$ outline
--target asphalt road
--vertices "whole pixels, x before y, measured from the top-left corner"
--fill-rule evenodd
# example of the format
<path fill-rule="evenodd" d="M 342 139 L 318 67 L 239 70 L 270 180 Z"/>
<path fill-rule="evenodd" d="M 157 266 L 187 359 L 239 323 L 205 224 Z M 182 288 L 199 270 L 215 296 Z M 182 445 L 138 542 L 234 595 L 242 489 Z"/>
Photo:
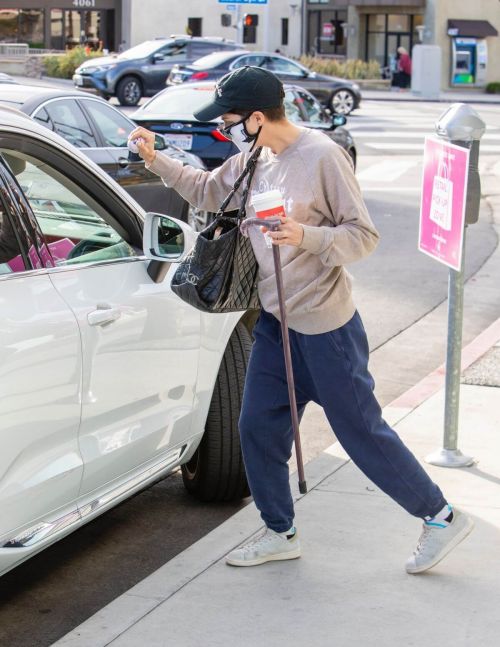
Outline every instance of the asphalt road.
<path fill-rule="evenodd" d="M 417 251 L 419 196 L 423 135 L 433 133 L 433 123 L 445 106 L 438 104 L 364 102 L 362 108 L 347 121 L 358 145 L 358 176 L 369 210 L 381 234 L 381 244 L 371 257 L 349 268 L 355 279 L 355 296 L 366 326 L 376 361 L 377 392 L 382 404 L 387 403 L 442 362 L 444 331 L 434 331 L 415 345 L 414 354 L 401 350 L 401 362 L 404 366 L 404 380 L 394 380 L 394 362 L 384 360 L 385 349 L 397 350 L 398 338 L 442 304 L 447 292 L 447 270 Z M 234 505 L 201 505 L 184 492 L 179 474 L 175 474 L 119 506 L 0 579 L 0 646 L 5 647 L 45 647 L 215 527 L 246 503 Z M 467 246 L 467 276 L 473 275 L 496 249 L 497 239 L 485 210 L 478 224 L 470 228 Z M 311 458 L 334 440 L 319 412 L 313 409 L 306 413 L 303 425 L 303 447 L 306 460 Z M 485 140 L 484 163 L 490 163 L 498 153 L 500 117 L 496 106 L 476 106 L 491 128 L 492 138 Z M 487 325 L 494 313 L 477 308 L 471 324 L 466 320 L 465 335 L 472 335 L 476 329 Z"/>

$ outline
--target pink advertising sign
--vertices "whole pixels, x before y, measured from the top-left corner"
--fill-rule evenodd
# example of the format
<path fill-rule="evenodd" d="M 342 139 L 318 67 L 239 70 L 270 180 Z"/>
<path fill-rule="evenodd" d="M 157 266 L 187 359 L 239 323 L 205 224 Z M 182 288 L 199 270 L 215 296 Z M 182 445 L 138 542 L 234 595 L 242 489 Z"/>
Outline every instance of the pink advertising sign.
<path fill-rule="evenodd" d="M 461 267 L 465 214 L 466 194 L 469 160 L 469 150 L 441 140 L 426 138 L 425 142 L 419 236 L 419 250 L 446 265 L 458 271 Z"/>

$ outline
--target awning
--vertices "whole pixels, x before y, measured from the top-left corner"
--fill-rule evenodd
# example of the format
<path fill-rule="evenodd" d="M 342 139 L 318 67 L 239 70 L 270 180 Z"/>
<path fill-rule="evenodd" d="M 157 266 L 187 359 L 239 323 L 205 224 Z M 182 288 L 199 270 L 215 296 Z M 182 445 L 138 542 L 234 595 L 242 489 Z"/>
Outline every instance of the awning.
<path fill-rule="evenodd" d="M 453 36 L 473 37 L 480 38 L 491 36 L 498 36 L 498 31 L 487 20 L 460 20 L 448 19 L 448 35 Z"/>

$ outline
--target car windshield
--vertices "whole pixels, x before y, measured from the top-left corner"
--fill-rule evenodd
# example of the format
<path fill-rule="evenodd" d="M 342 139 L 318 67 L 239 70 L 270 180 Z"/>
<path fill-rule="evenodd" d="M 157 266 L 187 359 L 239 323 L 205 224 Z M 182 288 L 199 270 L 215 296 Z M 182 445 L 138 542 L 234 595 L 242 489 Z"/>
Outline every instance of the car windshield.
<path fill-rule="evenodd" d="M 148 56 L 152 54 L 166 44 L 166 42 L 159 40 L 154 40 L 150 41 L 146 41 L 121 53 L 118 57 L 120 59 L 127 59 L 143 58 Z"/>
<path fill-rule="evenodd" d="M 215 52 L 198 59 L 191 64 L 191 67 L 195 67 L 197 69 L 209 69 L 217 67 L 222 64 L 226 61 L 234 56 L 234 52 L 229 54 L 226 52 Z"/>
<path fill-rule="evenodd" d="M 169 89 L 157 95 L 141 110 L 141 114 L 148 113 L 160 114 L 167 119 L 172 117 L 179 118 L 194 119 L 193 112 L 200 108 L 211 99 L 215 86 L 216 85 L 208 84 L 203 86 L 193 87 L 184 86 L 177 88 Z"/>

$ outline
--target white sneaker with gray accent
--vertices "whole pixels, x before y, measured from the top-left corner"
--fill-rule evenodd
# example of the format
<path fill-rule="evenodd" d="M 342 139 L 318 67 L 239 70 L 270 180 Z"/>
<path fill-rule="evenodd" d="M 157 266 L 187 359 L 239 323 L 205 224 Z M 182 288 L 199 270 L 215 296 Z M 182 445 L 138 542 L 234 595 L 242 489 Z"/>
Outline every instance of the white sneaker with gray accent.
<path fill-rule="evenodd" d="M 234 550 L 227 555 L 226 559 L 226 563 L 233 566 L 253 566 L 265 563 L 269 561 L 274 561 L 296 559 L 301 555 L 299 539 L 296 531 L 292 538 L 287 538 L 286 533 L 279 533 L 267 528 L 264 533 L 249 542 L 241 547 Z"/>
<path fill-rule="evenodd" d="M 454 507 L 453 510 L 453 519 L 445 528 L 441 527 L 429 525 L 424 522 L 423 530 L 414 553 L 406 562 L 406 571 L 411 574 L 415 574 L 423 572 L 433 567 L 438 563 L 454 548 L 470 534 L 474 527 L 474 522 L 467 514 Z"/>

